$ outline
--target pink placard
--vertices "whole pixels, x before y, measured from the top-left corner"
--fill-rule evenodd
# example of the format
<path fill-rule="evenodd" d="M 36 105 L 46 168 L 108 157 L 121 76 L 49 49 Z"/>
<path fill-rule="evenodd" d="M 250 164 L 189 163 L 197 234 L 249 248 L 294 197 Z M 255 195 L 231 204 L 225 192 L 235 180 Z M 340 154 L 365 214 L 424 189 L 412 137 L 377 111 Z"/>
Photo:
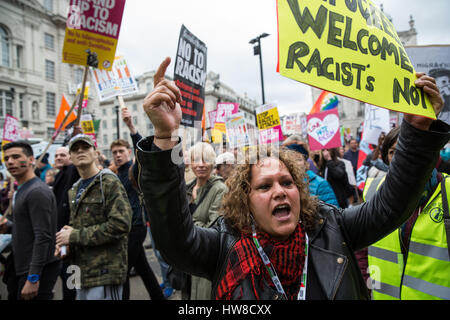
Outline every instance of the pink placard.
<path fill-rule="evenodd" d="M 282 129 L 280 125 L 279 125 L 272 128 L 270 128 L 263 130 L 259 130 L 259 140 L 260 144 L 267 144 L 276 143 L 284 140 L 284 135 L 283 137 Z"/>
<path fill-rule="evenodd" d="M 116 0 L 98 1 L 97 6 L 95 1 L 85 0 L 71 0 L 70 5 L 70 12 L 68 22 L 68 26 L 77 29 L 90 32 L 111 38 L 118 39 L 121 26 L 122 18 L 125 5 L 125 0 Z"/>
<path fill-rule="evenodd" d="M 212 111 L 208 112 L 209 122 L 210 128 L 214 128 L 215 120 L 217 112 L 217 110 Z"/>
<path fill-rule="evenodd" d="M 19 120 L 13 116 L 7 115 L 6 116 L 3 131 L 3 140 L 6 141 L 14 141 L 18 140 L 19 136 Z"/>
<path fill-rule="evenodd" d="M 96 148 L 98 147 L 96 138 L 96 134 L 94 133 L 86 133 L 86 135 L 89 135 L 92 139 L 94 143 Z"/>
<path fill-rule="evenodd" d="M 217 112 L 215 122 L 218 123 L 224 123 L 226 122 L 228 117 L 229 117 L 233 114 L 237 113 L 239 109 L 239 104 L 237 103 L 225 102 L 221 102 L 217 104 Z"/>
<path fill-rule="evenodd" d="M 336 148 L 341 146 L 340 132 L 339 117 L 337 109 L 333 109 L 328 111 L 312 114 L 307 116 L 308 125 L 307 126 L 307 130 L 310 150 L 316 150 Z"/>

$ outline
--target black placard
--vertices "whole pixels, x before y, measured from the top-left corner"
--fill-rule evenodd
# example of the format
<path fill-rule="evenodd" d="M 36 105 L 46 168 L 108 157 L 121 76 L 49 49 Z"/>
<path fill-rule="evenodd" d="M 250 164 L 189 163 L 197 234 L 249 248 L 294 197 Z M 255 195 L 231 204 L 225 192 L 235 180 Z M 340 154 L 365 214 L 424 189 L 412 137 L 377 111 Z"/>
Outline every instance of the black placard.
<path fill-rule="evenodd" d="M 207 48 L 205 44 L 196 37 L 182 24 L 174 69 L 174 79 L 175 83 L 180 90 L 183 100 L 181 104 L 182 116 L 181 125 L 189 127 L 195 127 L 195 121 L 201 122 L 205 96 L 205 91 L 207 72 Z"/>

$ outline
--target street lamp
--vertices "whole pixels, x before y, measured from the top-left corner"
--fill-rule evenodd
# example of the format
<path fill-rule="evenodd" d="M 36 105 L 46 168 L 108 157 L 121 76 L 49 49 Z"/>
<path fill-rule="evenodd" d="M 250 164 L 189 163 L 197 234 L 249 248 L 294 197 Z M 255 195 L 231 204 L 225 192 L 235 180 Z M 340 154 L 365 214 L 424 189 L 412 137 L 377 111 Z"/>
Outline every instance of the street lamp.
<path fill-rule="evenodd" d="M 262 34 L 253 39 L 248 42 L 251 44 L 257 44 L 253 47 L 254 51 L 254 55 L 259 55 L 260 65 L 261 80 L 262 92 L 262 100 L 263 106 L 265 103 L 264 83 L 263 76 L 262 56 L 261 48 L 261 44 L 260 39 L 268 36 L 270 35 L 266 33 L 262 33 Z"/>

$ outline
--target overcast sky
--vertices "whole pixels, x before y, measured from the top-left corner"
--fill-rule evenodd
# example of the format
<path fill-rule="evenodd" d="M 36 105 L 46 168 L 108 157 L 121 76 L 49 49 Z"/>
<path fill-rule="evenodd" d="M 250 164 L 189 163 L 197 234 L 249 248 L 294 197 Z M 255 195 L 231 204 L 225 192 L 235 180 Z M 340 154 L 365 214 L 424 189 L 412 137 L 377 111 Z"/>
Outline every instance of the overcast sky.
<path fill-rule="evenodd" d="M 262 50 L 266 103 L 277 103 L 281 115 L 294 112 L 308 112 L 313 104 L 310 87 L 279 75 L 276 71 L 277 57 L 277 31 L 276 0 L 127 0 L 121 30 L 117 53 L 125 55 L 136 76 L 148 71 L 155 70 L 166 55 L 175 58 L 180 29 L 183 24 L 208 46 L 207 70 L 220 74 L 220 80 L 241 94 L 245 93 L 259 103 L 262 101 L 261 86 L 258 56 L 254 56 L 249 40 L 264 32 L 271 35 L 262 40 Z M 409 30 L 409 16 L 413 16 L 418 36 L 418 45 L 439 44 L 450 44 L 450 24 L 449 20 L 450 0 L 372 0 L 378 5 L 383 4 L 385 12 L 391 16 L 397 31 Z M 173 64 L 169 67 L 168 74 L 173 77 Z"/>

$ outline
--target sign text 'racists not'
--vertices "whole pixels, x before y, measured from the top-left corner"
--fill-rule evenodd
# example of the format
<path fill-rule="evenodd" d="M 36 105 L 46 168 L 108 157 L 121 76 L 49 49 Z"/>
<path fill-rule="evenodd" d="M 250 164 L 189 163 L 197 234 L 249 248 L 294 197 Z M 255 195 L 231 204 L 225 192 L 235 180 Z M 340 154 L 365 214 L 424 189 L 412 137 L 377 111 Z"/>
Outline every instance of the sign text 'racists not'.
<path fill-rule="evenodd" d="M 369 0 L 363 1 L 351 0 L 343 1 L 329 0 L 325 1 L 305 0 L 278 0 L 279 44 L 279 61 L 278 66 L 280 74 L 307 84 L 375 105 L 393 110 L 435 118 L 434 111 L 428 98 L 422 89 L 415 87 L 414 82 L 416 78 L 414 69 L 398 36 L 393 25 L 379 8 Z"/>

